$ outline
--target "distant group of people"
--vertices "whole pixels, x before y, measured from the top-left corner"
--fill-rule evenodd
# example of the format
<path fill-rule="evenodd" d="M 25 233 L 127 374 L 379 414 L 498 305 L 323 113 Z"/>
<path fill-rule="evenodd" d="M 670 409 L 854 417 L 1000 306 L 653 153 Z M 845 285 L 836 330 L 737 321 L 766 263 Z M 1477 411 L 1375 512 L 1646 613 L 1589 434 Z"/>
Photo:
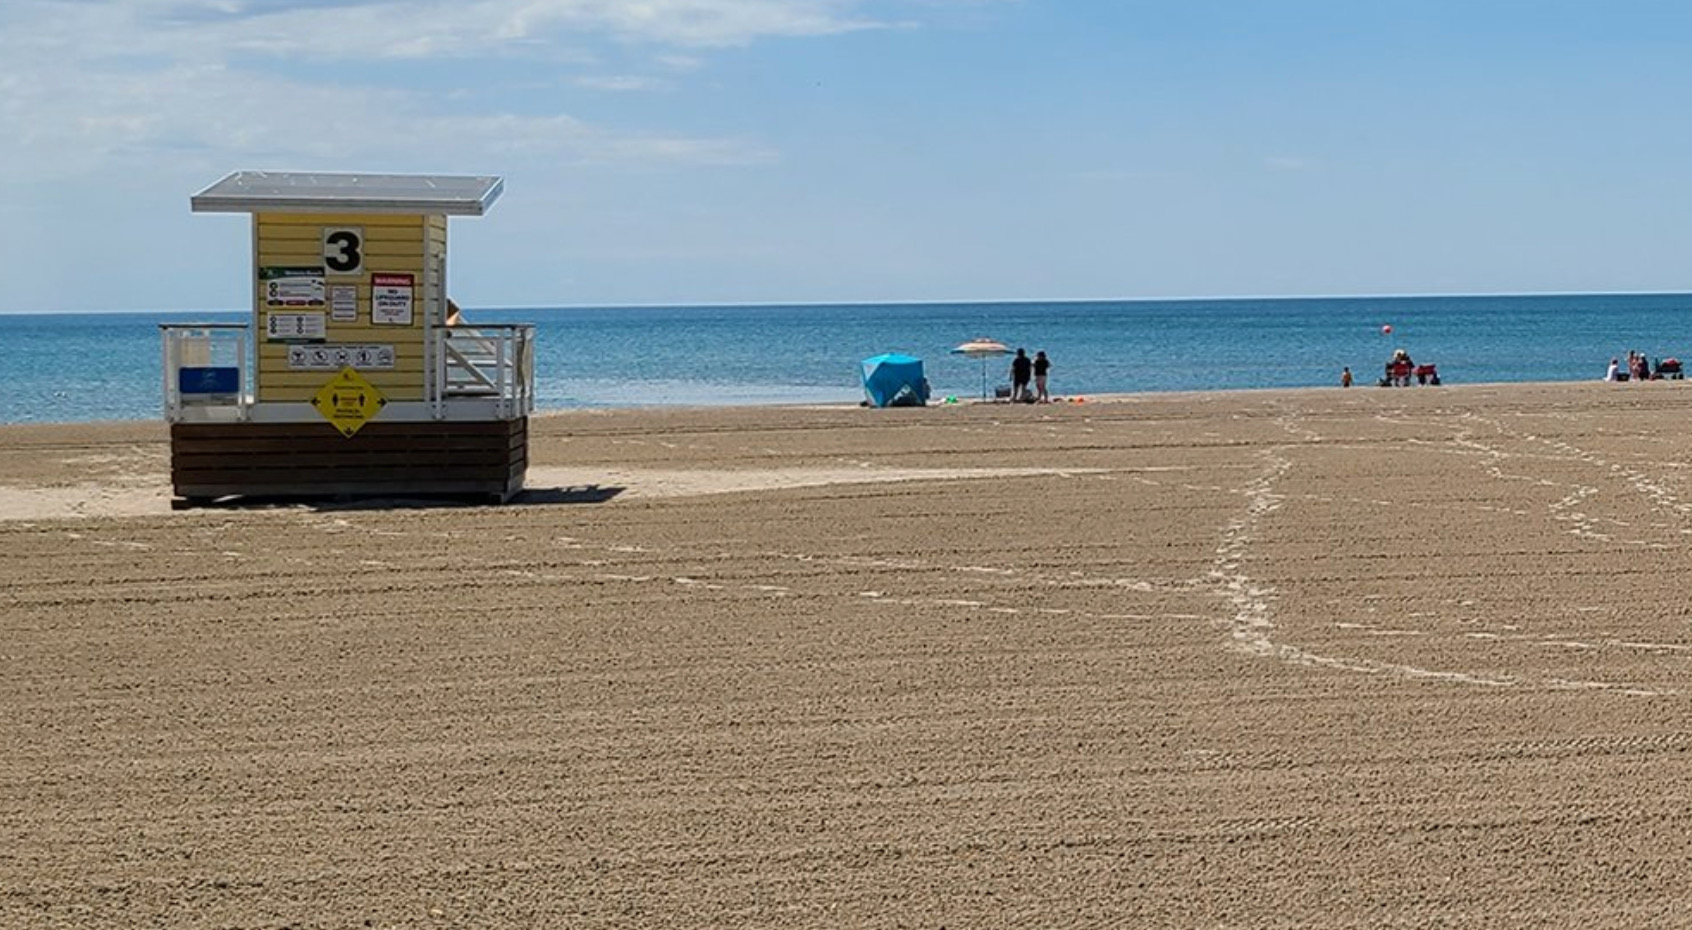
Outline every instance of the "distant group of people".
<path fill-rule="evenodd" d="M 1399 347 L 1385 364 L 1383 374 L 1378 382 L 1378 386 L 1410 386 L 1414 377 L 1416 385 L 1437 385 L 1441 383 L 1436 366 L 1431 364 L 1417 365 L 1405 349 Z M 1353 383 L 1353 376 L 1349 367 L 1344 367 L 1341 376 L 1341 387 L 1350 387 Z"/>
<path fill-rule="evenodd" d="M 1044 351 L 1038 351 L 1031 360 L 1023 348 L 1018 348 L 1011 363 L 1012 402 L 1045 403 L 1050 401 L 1048 390 L 1048 376 L 1050 369 L 1050 361 Z M 1032 392 L 1029 387 L 1031 376 L 1034 386 Z"/>
<path fill-rule="evenodd" d="M 1604 380 L 1613 382 L 1630 380 L 1636 381 L 1660 380 L 1665 378 L 1678 379 L 1682 378 L 1682 366 L 1677 358 L 1661 358 L 1654 366 L 1645 354 L 1634 351 L 1629 351 L 1624 369 L 1618 356 L 1610 360 Z"/>

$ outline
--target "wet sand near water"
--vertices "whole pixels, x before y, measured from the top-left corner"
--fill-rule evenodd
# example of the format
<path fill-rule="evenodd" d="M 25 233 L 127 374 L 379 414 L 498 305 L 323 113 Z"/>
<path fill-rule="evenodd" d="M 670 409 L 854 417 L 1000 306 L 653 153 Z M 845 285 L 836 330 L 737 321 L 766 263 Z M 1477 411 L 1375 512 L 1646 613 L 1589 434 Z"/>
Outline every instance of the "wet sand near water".
<path fill-rule="evenodd" d="M 565 413 L 532 420 L 530 496 L 503 508 L 326 505 L 169 510 L 166 431 L 161 423 L 0 427 L 0 927 L 74 927 L 1642 927 L 1692 924 L 1692 610 L 1685 588 L 1692 523 L 1692 387 L 1655 383 L 1368 388 L 1132 396 L 1082 404 L 974 405 L 899 410 L 760 408 Z"/>

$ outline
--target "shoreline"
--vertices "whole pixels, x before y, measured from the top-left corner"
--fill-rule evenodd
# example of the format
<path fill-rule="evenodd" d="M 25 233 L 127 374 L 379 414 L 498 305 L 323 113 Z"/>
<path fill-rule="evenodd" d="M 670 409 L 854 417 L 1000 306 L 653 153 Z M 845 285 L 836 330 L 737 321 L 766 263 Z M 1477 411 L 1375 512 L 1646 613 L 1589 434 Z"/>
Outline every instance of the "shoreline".
<path fill-rule="evenodd" d="M 1414 385 L 1409 388 L 1384 388 L 1374 384 L 1358 383 L 1347 389 L 1336 385 L 1314 385 L 1161 390 L 1068 394 L 1054 394 L 1054 405 L 1068 403 L 1078 396 L 1088 403 L 1136 402 L 1156 398 L 1195 398 L 1212 396 L 1251 396 L 1277 393 L 1300 394 L 1310 392 L 1371 392 L 1375 391 L 1546 388 L 1587 384 L 1609 384 L 1622 389 L 1637 387 L 1639 382 L 1606 382 L 1600 376 L 1591 379 L 1481 382 L 1445 382 L 1440 385 Z M 580 406 L 536 409 L 531 416 L 538 418 L 588 414 L 607 414 L 675 411 L 817 409 L 866 409 L 857 401 L 812 403 L 780 401 L 722 404 L 676 404 Z M 46 420 L 0 421 L 0 430 L 22 427 L 92 427 L 149 424 L 166 425 L 161 413 L 157 418 L 68 420 L 50 421 Z M 913 410 L 984 405 L 996 407 L 1034 406 L 959 394 L 956 405 L 933 401 L 922 408 L 897 408 Z M 1664 379 L 1643 383 L 1673 385 L 1676 381 Z"/>
<path fill-rule="evenodd" d="M 1341 368 L 1349 364 L 1361 388 L 1374 385 L 1380 365 L 1395 345 L 1406 346 L 1420 361 L 1437 363 L 1448 385 L 1582 381 L 1599 378 L 1608 358 L 1642 346 L 1652 356 L 1688 356 L 1677 335 L 1687 302 L 1682 296 L 1652 292 L 1617 294 L 1430 296 L 1375 300 L 1346 297 L 1209 300 L 1077 303 L 1036 301 L 998 305 L 943 301 L 923 309 L 878 305 L 873 313 L 826 304 L 806 309 L 667 307 L 645 310 L 581 307 L 531 314 L 481 307 L 486 320 L 517 319 L 534 324 L 534 395 L 546 414 L 571 410 L 857 403 L 859 359 L 894 348 L 922 358 L 936 396 L 977 397 L 984 373 L 1002 382 L 1003 365 L 980 365 L 949 351 L 960 340 L 984 332 L 1046 350 L 1057 362 L 1051 386 L 1063 394 L 1101 395 L 1337 387 Z M 42 356 L 74 360 L 23 380 L 0 409 L 0 420 L 23 423 L 153 420 L 162 414 L 158 322 L 181 325 L 186 316 L 134 312 L 80 322 L 45 316 L 5 329 Z"/>

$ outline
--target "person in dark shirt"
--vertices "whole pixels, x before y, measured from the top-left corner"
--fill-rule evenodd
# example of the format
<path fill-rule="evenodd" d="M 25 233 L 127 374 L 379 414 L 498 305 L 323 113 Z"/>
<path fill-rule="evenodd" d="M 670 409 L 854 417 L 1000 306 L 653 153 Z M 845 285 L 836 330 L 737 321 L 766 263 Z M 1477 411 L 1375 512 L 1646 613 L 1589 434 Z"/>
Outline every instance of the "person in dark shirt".
<path fill-rule="evenodd" d="M 1050 367 L 1050 361 L 1044 351 L 1037 351 L 1033 361 L 1032 368 L 1036 392 L 1036 400 L 1041 403 L 1046 403 L 1050 401 L 1048 390 L 1048 375 Z"/>
<path fill-rule="evenodd" d="M 1028 399 L 1032 363 L 1023 348 L 1018 348 L 1011 364 L 1011 373 L 1013 385 L 1011 400 L 1016 403 Z"/>

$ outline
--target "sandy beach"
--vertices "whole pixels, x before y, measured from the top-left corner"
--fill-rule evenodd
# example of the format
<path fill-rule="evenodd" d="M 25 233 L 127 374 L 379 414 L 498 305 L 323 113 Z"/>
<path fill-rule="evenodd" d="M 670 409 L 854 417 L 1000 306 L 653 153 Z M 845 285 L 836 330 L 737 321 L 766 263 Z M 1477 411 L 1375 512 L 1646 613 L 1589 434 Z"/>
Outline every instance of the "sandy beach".
<path fill-rule="evenodd" d="M 677 928 L 1308 927 L 1638 928 L 1692 925 L 1692 605 L 1686 593 L 1692 492 L 1692 385 L 1664 382 L 1144 395 L 1040 406 L 966 405 L 901 410 L 757 408 L 562 413 L 534 419 L 528 496 L 505 507 L 319 505 L 171 511 L 163 423 L 0 427 L 0 927 L 465 927 Z"/>

